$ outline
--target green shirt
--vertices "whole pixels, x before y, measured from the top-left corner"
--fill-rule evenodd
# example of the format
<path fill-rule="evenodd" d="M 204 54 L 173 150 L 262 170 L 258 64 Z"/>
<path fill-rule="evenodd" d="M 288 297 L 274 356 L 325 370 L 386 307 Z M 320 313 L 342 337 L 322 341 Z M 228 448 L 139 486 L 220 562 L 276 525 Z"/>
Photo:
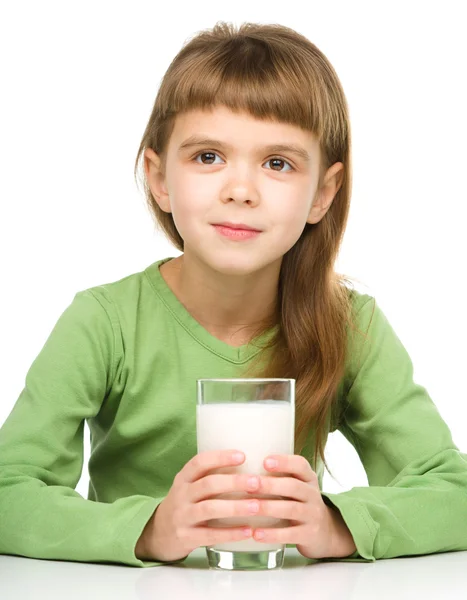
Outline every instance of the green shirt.
<path fill-rule="evenodd" d="M 211 335 L 188 313 L 161 276 L 159 267 L 168 257 L 118 281 L 79 291 L 59 318 L 44 345 L 27 372 L 25 386 L 0 431 L 0 553 L 47 559 L 119 563 L 143 567 L 165 563 L 138 560 L 133 551 L 145 524 L 170 488 L 175 475 L 196 453 L 196 378 L 237 378 L 240 368 L 259 351 L 253 344 L 233 347 Z M 339 416 L 330 424 L 330 431 L 338 429 L 357 450 L 370 485 L 335 494 L 322 492 L 324 501 L 338 507 L 355 540 L 357 552 L 341 561 L 372 561 L 382 558 L 467 549 L 467 457 L 454 444 L 449 429 L 425 389 L 413 381 L 413 366 L 408 354 L 373 297 L 352 290 L 360 330 L 366 332 L 374 310 L 368 333 L 372 342 L 353 348 L 340 389 Z M 75 491 L 83 466 L 83 432 L 85 420 L 91 432 L 90 481 L 87 500 Z M 303 452 L 311 464 L 311 446 Z M 323 471 L 317 468 L 321 488 Z M 273 329 L 260 336 L 267 340 Z"/>

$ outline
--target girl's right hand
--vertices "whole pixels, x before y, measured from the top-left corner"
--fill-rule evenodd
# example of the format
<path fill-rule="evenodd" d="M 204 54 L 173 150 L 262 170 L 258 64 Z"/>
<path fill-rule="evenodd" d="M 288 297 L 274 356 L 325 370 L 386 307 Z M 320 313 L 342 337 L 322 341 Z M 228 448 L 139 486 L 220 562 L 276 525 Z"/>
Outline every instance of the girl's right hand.
<path fill-rule="evenodd" d="M 176 475 L 168 494 L 158 506 L 147 524 L 136 545 L 135 556 L 143 560 L 175 561 L 187 557 L 195 548 L 231 541 L 245 540 L 253 535 L 249 525 L 222 528 L 205 525 L 207 520 L 229 517 L 248 517 L 255 513 L 249 509 L 250 498 L 237 500 L 217 499 L 208 498 L 230 492 L 252 493 L 259 488 L 259 477 L 255 486 L 250 486 L 248 480 L 253 476 L 244 473 L 226 474 L 206 474 L 213 469 L 237 466 L 244 462 L 246 456 L 240 451 L 240 460 L 234 460 L 235 450 L 224 450 L 202 452 L 194 456 Z"/>

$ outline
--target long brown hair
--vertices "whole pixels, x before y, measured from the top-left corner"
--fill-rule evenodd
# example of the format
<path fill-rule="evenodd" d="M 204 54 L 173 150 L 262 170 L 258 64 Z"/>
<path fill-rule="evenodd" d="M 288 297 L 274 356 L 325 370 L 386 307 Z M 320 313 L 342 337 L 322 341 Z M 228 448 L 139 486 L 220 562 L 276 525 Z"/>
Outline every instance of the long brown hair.
<path fill-rule="evenodd" d="M 296 420 L 295 453 L 302 453 L 309 433 L 314 430 L 314 466 L 319 456 L 330 473 L 324 457 L 324 449 L 333 412 L 338 409 L 339 389 L 345 374 L 349 331 L 355 328 L 350 278 L 333 271 L 348 218 L 351 192 L 351 137 L 347 102 L 337 74 L 324 54 L 303 35 L 283 25 L 244 23 L 238 27 L 221 21 L 211 29 L 203 30 L 186 42 L 169 66 L 163 78 L 134 163 L 136 176 L 140 157 L 146 148 L 152 148 L 161 158 L 161 172 L 165 174 L 166 152 L 177 114 L 194 109 L 209 110 L 220 104 L 234 111 L 246 112 L 259 119 L 269 119 L 296 125 L 315 134 L 319 140 L 321 156 L 319 186 L 327 169 L 337 161 L 344 163 L 344 171 L 341 186 L 325 216 L 315 224 L 307 224 L 295 245 L 284 255 L 280 272 L 276 312 L 267 322 L 263 322 L 253 338 L 279 323 L 276 333 L 257 355 L 242 376 L 296 378 Z M 178 250 L 184 251 L 184 242 L 176 228 L 172 215 L 161 210 L 143 177 L 144 191 L 150 211 L 166 236 Z"/>

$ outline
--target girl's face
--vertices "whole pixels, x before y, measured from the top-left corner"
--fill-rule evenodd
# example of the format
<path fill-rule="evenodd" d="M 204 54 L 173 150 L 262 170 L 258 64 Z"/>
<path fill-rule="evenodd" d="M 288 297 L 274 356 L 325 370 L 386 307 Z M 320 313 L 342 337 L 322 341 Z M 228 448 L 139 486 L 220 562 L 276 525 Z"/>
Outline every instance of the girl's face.
<path fill-rule="evenodd" d="M 248 114 L 237 114 L 224 107 L 217 107 L 211 111 L 198 110 L 178 115 L 168 146 L 165 178 L 158 173 L 159 157 L 152 149 L 145 150 L 145 169 L 149 186 L 161 209 L 172 214 L 177 229 L 184 241 L 184 252 L 192 254 L 214 270 L 227 274 L 248 274 L 272 265 L 279 266 L 283 256 L 298 240 L 307 222 L 316 223 L 324 216 L 340 186 L 339 179 L 343 171 L 341 163 L 337 163 L 327 170 L 321 190 L 317 190 L 320 162 L 319 144 L 314 135 L 294 125 L 258 120 Z M 259 235 L 243 241 L 236 241 L 222 235 L 213 225 L 223 222 L 241 223 L 260 230 Z M 301 154 L 285 148 L 272 148 L 279 145 L 296 146 Z M 206 140 L 195 144 L 194 137 Z"/>

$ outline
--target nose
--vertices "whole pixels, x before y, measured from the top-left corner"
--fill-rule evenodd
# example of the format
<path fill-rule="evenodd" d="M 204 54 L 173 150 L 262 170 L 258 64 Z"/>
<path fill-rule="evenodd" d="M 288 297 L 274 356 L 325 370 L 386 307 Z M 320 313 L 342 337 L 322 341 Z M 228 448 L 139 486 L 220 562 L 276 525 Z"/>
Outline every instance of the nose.
<path fill-rule="evenodd" d="M 249 188 L 237 186 L 235 189 L 230 189 L 223 197 L 223 203 L 233 202 L 232 201 L 238 204 L 247 204 L 253 206 L 259 205 L 259 200 L 256 192 L 254 192 Z"/>
<path fill-rule="evenodd" d="M 233 201 L 239 204 L 257 205 L 259 202 L 259 193 L 253 176 L 246 166 L 243 170 L 239 169 L 232 169 L 228 175 L 228 181 L 225 186 L 222 195 L 222 199 L 224 203 Z"/>

